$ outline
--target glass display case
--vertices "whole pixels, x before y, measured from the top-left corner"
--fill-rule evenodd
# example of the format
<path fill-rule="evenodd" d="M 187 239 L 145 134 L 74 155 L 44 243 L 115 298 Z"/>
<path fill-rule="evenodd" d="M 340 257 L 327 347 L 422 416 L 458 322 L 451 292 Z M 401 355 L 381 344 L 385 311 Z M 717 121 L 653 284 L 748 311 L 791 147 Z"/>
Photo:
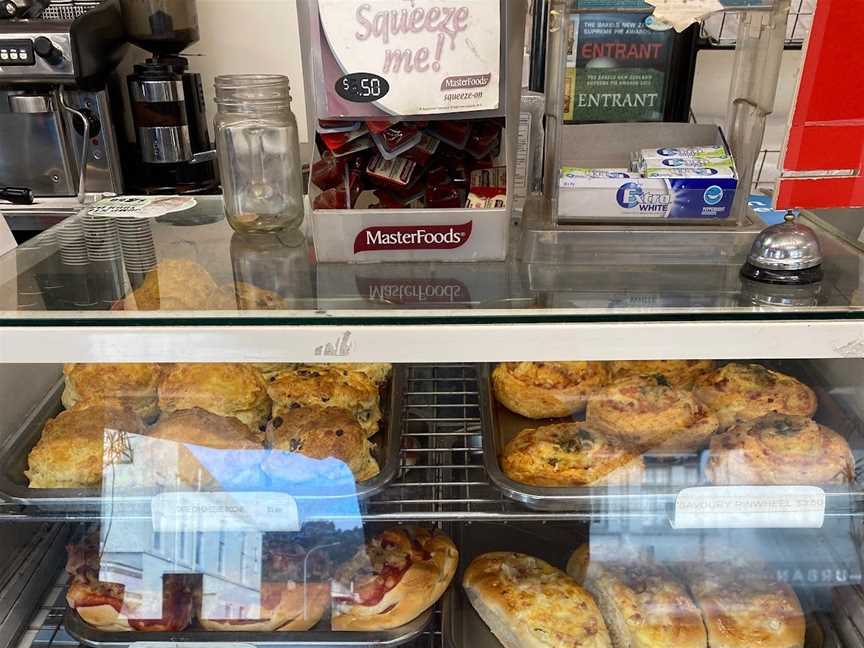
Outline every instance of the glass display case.
<path fill-rule="evenodd" d="M 587 226 L 561 246 L 539 235 L 523 242 L 515 231 L 511 261 L 485 264 L 317 264 L 306 242 L 233 235 L 218 199 L 199 198 L 193 208 L 144 220 L 74 217 L 0 259 L 0 642 L 25 646 L 157 646 L 195 645 L 488 647 L 545 646 L 861 646 L 864 625 L 861 558 L 864 436 L 864 255 L 805 215 L 819 235 L 825 257 L 823 282 L 797 289 L 750 283 L 738 275 L 759 226 L 639 231 Z"/>

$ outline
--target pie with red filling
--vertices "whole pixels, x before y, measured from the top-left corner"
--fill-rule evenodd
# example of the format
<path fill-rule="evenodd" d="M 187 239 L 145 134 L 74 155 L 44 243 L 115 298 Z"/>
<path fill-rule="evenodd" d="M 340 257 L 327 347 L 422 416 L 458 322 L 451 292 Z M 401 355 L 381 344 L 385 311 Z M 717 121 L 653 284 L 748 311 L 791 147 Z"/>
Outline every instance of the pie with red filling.
<path fill-rule="evenodd" d="M 68 605 L 75 610 L 84 622 L 103 631 L 177 632 L 186 629 L 193 617 L 193 590 L 189 575 L 163 575 L 161 608 L 157 619 L 152 615 L 155 592 L 127 592 L 124 584 L 99 581 L 100 558 L 98 533 L 94 531 L 87 534 L 79 541 L 67 546 L 68 557 L 66 569 L 70 579 L 66 597 Z"/>
<path fill-rule="evenodd" d="M 207 630 L 226 631 L 303 631 L 311 629 L 319 622 L 329 606 L 331 563 L 327 552 L 322 548 L 309 549 L 281 534 L 267 534 L 263 542 L 263 560 L 262 571 L 264 579 L 260 587 L 260 605 L 256 605 L 247 612 L 239 608 L 237 601 L 217 593 L 212 594 L 213 598 L 207 607 L 211 610 L 224 610 L 225 614 L 210 611 L 206 617 L 200 602 L 197 606 L 199 623 Z"/>
<path fill-rule="evenodd" d="M 458 560 L 458 552 L 451 539 L 441 532 L 418 527 L 399 527 L 384 531 L 371 539 L 357 552 L 353 558 L 338 569 L 333 584 L 333 609 L 332 626 L 334 630 L 382 630 L 395 628 L 411 621 L 437 602 L 449 585 L 455 573 Z"/>

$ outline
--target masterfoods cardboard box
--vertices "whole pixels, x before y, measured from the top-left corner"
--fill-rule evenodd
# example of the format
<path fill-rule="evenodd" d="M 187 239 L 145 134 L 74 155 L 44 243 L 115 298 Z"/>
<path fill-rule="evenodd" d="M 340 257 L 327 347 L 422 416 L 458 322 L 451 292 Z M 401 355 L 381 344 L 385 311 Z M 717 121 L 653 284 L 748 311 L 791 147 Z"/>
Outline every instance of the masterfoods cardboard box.
<path fill-rule="evenodd" d="M 558 206 L 558 222 L 562 224 L 605 221 L 626 222 L 677 222 L 682 223 L 732 221 L 732 208 L 738 183 L 735 177 L 700 176 L 677 178 L 643 178 L 636 172 L 627 177 L 594 177 L 571 179 L 559 187 Z M 564 126 L 561 143 L 561 167 L 599 168 L 610 169 L 630 167 L 634 153 L 651 148 L 719 145 L 728 148 L 722 129 L 713 125 L 672 124 L 593 124 Z"/>

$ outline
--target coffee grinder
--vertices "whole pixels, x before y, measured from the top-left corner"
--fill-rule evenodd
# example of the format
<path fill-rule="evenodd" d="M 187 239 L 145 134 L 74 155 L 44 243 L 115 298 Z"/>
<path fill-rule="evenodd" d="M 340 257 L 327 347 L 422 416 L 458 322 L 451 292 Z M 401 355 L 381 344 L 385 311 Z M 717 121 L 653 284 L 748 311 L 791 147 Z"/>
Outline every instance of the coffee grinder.
<path fill-rule="evenodd" d="M 127 40 L 153 54 L 145 62 L 134 66 L 134 73 L 127 78 L 128 90 L 138 155 L 130 177 L 130 190 L 148 194 L 169 194 L 214 193 L 218 186 L 214 148 L 209 137 L 201 78 L 199 74 L 188 71 L 188 60 L 179 54 L 199 39 L 195 0 L 120 0 Z"/>

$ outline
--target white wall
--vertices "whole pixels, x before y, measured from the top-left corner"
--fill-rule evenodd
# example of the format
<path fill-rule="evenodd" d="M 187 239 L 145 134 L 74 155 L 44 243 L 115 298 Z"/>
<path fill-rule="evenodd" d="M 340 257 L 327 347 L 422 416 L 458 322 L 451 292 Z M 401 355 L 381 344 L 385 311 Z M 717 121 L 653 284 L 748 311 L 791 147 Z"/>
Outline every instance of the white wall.
<path fill-rule="evenodd" d="M 287 75 L 292 83 L 293 110 L 299 123 L 301 142 L 308 141 L 306 124 L 305 101 L 302 83 L 302 66 L 295 0 L 197 0 L 201 40 L 186 52 L 190 57 L 190 68 L 202 74 L 205 93 L 208 99 L 208 115 L 211 121 L 216 109 L 213 100 L 213 78 L 219 74 L 272 73 Z"/>

